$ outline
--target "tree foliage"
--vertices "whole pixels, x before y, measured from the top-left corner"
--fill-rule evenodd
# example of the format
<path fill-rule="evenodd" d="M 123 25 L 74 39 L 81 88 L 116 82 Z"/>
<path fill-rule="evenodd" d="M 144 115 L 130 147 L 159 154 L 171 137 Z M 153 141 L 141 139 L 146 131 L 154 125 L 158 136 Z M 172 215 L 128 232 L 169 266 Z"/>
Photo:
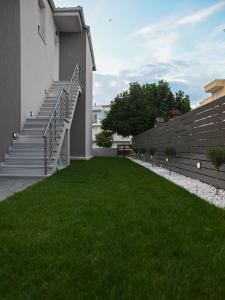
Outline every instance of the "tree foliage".
<path fill-rule="evenodd" d="M 152 128 L 155 124 L 156 117 L 163 117 L 165 121 L 169 120 L 171 111 L 175 108 L 184 113 L 190 110 L 190 101 L 189 96 L 185 95 L 181 90 L 174 95 L 168 83 L 162 80 L 155 84 L 144 84 L 142 85 L 136 82 L 130 84 L 129 89 L 118 95 L 111 103 L 111 109 L 104 120 L 102 122 L 102 128 L 121 135 L 125 137 L 130 135 L 134 136 L 148 129 Z"/>
<path fill-rule="evenodd" d="M 104 130 L 99 133 L 95 135 L 96 139 L 96 142 L 97 146 L 105 148 L 110 148 L 112 145 L 113 138 L 111 133 L 108 131 Z"/>

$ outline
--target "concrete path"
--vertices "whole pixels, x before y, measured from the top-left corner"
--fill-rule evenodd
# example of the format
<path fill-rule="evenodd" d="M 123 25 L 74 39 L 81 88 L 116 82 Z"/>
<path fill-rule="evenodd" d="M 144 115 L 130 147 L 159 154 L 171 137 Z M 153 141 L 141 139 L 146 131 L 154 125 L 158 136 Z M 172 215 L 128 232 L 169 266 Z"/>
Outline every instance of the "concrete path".
<path fill-rule="evenodd" d="M 0 201 L 4 200 L 15 193 L 21 191 L 34 184 L 41 180 L 40 179 L 22 178 L 0 178 Z"/>

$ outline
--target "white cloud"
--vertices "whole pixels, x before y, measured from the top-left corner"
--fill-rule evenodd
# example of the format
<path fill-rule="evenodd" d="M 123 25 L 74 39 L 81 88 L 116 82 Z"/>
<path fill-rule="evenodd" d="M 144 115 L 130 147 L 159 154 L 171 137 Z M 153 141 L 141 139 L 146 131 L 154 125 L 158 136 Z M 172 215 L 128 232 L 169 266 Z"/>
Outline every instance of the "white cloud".
<path fill-rule="evenodd" d="M 132 37 L 138 36 L 142 36 L 153 33 L 163 25 L 159 23 L 160 24 L 151 25 L 141 28 L 133 33 L 131 36 Z"/>
<path fill-rule="evenodd" d="M 113 80 L 109 82 L 109 84 L 112 88 L 113 87 L 117 86 L 118 82 L 115 80 Z"/>
<path fill-rule="evenodd" d="M 145 41 L 142 46 L 145 50 L 145 54 L 146 52 L 151 60 L 155 60 L 163 62 L 170 61 L 174 56 L 174 52 L 176 45 L 176 41 L 177 41 L 179 37 L 178 33 L 173 32 L 169 32 L 165 34 L 161 34 L 160 36 L 154 36 L 154 39 L 148 40 L 150 41 Z"/>
<path fill-rule="evenodd" d="M 167 31 L 169 30 L 173 30 L 177 27 L 181 26 L 200 22 L 206 19 L 218 11 L 222 9 L 225 5 L 225 1 L 223 0 L 216 4 L 200 10 L 189 15 L 185 16 L 182 18 L 178 19 L 174 17 L 173 18 L 169 18 L 165 21 L 160 22 L 155 24 L 151 24 L 147 26 L 141 28 L 135 31 L 131 36 L 132 37 L 143 36 L 148 36 L 157 32 Z"/>
<path fill-rule="evenodd" d="M 194 23 L 203 21 L 204 20 L 213 14 L 218 11 L 223 7 L 225 6 L 225 1 L 222 1 L 218 3 L 214 5 L 213 5 L 201 10 L 197 11 L 197 12 L 183 18 L 179 20 L 174 24 L 176 25 L 185 25 Z"/>

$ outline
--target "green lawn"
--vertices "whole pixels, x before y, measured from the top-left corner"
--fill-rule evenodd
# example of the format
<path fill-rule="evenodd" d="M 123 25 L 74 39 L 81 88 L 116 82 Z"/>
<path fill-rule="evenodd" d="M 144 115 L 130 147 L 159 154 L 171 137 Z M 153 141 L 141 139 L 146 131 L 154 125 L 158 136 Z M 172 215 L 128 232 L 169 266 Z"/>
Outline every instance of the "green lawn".
<path fill-rule="evenodd" d="M 52 299 L 56 300 L 93 299 L 151 299 L 155 300 L 194 299 L 225 299 L 225 211 L 210 205 L 158 176 L 126 159 L 96 158 L 86 162 L 73 162 L 70 167 L 39 183 L 23 192 L 19 193 L 0 204 L 0 300 Z"/>

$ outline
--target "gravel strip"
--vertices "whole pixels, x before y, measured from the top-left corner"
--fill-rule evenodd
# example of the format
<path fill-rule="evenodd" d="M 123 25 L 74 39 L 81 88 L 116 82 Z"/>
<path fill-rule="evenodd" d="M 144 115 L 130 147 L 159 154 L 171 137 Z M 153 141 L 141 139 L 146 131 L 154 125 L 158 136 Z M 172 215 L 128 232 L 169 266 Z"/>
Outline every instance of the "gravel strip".
<path fill-rule="evenodd" d="M 169 174 L 169 170 L 166 169 L 161 167 L 156 166 L 152 166 L 151 163 L 145 162 L 143 162 L 140 160 L 135 159 L 131 158 L 132 161 L 152 171 L 157 174 L 182 187 L 187 190 L 191 193 L 196 195 L 200 198 L 208 202 L 213 204 L 218 207 L 225 208 L 225 190 L 220 189 L 218 195 L 216 195 L 216 189 L 215 187 L 192 178 L 173 172 L 172 171 L 170 176 Z"/>

